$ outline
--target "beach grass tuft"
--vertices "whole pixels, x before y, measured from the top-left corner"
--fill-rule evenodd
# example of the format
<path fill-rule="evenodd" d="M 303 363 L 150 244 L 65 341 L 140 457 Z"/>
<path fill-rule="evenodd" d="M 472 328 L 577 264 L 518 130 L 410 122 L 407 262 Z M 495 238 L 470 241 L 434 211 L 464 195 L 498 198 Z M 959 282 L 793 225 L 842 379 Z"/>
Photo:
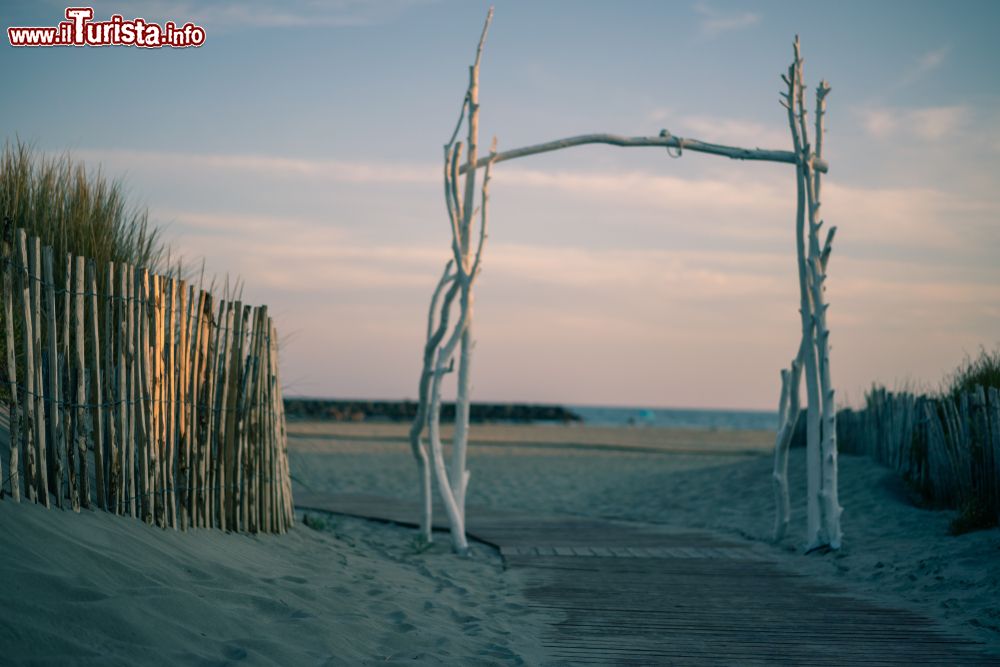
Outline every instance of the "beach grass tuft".
<path fill-rule="evenodd" d="M 985 388 L 991 387 L 1000 389 L 1000 346 L 992 351 L 988 351 L 982 346 L 977 357 L 966 356 L 962 363 L 946 378 L 944 387 L 942 391 L 943 397 L 955 398 L 962 394 L 970 393 L 978 386 Z"/>
<path fill-rule="evenodd" d="M 148 209 L 130 202 L 123 181 L 108 179 L 100 169 L 89 169 L 66 152 L 55 156 L 42 154 L 29 145 L 19 141 L 5 144 L 0 160 L 0 211 L 7 226 L 24 228 L 30 236 L 38 236 L 43 244 L 52 246 L 58 258 L 73 254 L 94 259 L 99 267 L 111 262 L 140 266 L 162 274 L 168 270 L 168 250 L 158 229 L 149 223 Z"/>
<path fill-rule="evenodd" d="M 13 245 L 14 229 L 23 228 L 29 237 L 38 236 L 43 246 L 52 246 L 55 256 L 53 279 L 58 286 L 66 282 L 67 255 L 83 256 L 96 262 L 98 284 L 104 284 L 106 268 L 110 262 L 146 268 L 162 275 L 179 275 L 181 267 L 171 267 L 169 250 L 157 228 L 150 224 L 148 209 L 130 202 L 123 181 L 107 179 L 99 167 L 92 170 L 66 152 L 55 156 L 42 153 L 20 140 L 5 143 L 0 159 L 0 215 L 4 242 Z M 0 400 L 9 400 L 7 387 L 0 389 Z M 0 338 L 0 355 L 5 354 L 5 342 Z M 16 331 L 15 336 L 20 350 L 21 331 Z"/>

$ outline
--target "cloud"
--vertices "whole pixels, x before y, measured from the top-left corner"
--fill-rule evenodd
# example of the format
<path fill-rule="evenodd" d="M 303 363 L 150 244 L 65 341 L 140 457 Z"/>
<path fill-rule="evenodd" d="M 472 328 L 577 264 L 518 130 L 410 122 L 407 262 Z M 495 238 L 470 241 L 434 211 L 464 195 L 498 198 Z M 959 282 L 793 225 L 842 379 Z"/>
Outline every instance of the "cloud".
<path fill-rule="evenodd" d="M 699 16 L 699 28 L 702 35 L 708 37 L 715 37 L 727 32 L 749 28 L 759 23 L 761 17 L 756 13 L 744 11 L 721 11 L 703 2 L 697 2 L 693 7 L 694 12 Z"/>
<path fill-rule="evenodd" d="M 939 68 L 945 61 L 950 51 L 950 47 L 943 47 L 927 52 L 921 55 L 908 67 L 892 87 L 893 91 L 909 86 L 918 81 L 931 72 Z"/>
<path fill-rule="evenodd" d="M 857 111 L 863 126 L 868 134 L 879 139 L 883 139 L 887 138 L 897 130 L 900 124 L 900 120 L 897 116 L 897 112 L 882 108 L 875 108 L 871 109 L 865 109 Z"/>
<path fill-rule="evenodd" d="M 750 177 L 741 170 L 722 170 L 717 177 L 683 178 L 645 170 L 625 171 L 539 170 L 500 164 L 495 175 L 495 213 L 523 214 L 526 201 L 558 207 L 569 200 L 576 207 L 608 206 L 610 212 L 591 216 L 592 222 L 614 227 L 622 214 L 633 221 L 670 219 L 670 233 L 699 243 L 764 251 L 785 244 L 790 238 L 795 198 L 791 175 L 774 171 Z M 865 248 L 926 253 L 939 248 L 951 257 L 967 257 L 983 246 L 970 240 L 997 238 L 992 222 L 1000 215 L 1000 203 L 990 198 L 963 197 L 933 187 L 868 187 L 847 184 L 832 178 L 824 187 L 824 217 L 841 228 L 841 241 Z M 429 164 L 312 160 L 271 156 L 80 150 L 76 156 L 102 163 L 107 172 L 127 170 L 144 174 L 151 182 L 172 182 L 175 188 L 186 182 L 221 182 L 229 175 L 250 171 L 262 181 L 408 189 L 399 196 L 416 198 L 431 213 L 438 210 L 439 167 Z M 219 215 L 218 208 L 240 209 L 242 194 L 228 201 L 215 195 L 212 212 L 158 209 L 152 211 L 156 219 L 173 220 L 176 233 L 193 236 L 203 247 L 210 247 L 209 235 L 223 244 L 237 231 L 241 243 L 258 236 L 274 249 L 296 246 L 302 253 L 323 253 L 335 247 L 339 257 L 346 257 L 345 239 L 333 232 L 336 209 L 327 219 L 261 217 L 260 213 Z M 902 117 L 903 125 L 889 131 L 935 138 L 956 114 L 950 110 L 918 109 Z M 351 199 L 354 209 L 349 218 L 358 229 L 371 228 L 356 224 L 370 208 L 361 194 Z M 446 259 L 447 246 L 423 256 L 430 274 Z M 767 131 L 735 120 L 726 131 Z M 284 259 L 295 256 L 290 247 Z"/>
<path fill-rule="evenodd" d="M 253 274 L 256 285 L 305 292 L 357 289 L 430 288 L 450 254 L 448 248 L 430 244 L 399 244 L 361 237 L 351 230 L 322 220 L 256 216 L 239 213 L 211 214 L 195 211 L 159 210 L 158 214 L 174 219 L 182 232 L 182 245 L 194 249 L 213 248 L 213 260 L 244 275 Z M 617 249 L 597 247 L 540 245 L 528 243 L 490 243 L 484 255 L 484 280 L 493 285 L 512 285 L 528 293 L 542 286 L 587 298 L 596 294 L 648 294 L 677 303 L 748 298 L 768 300 L 783 298 L 790 289 L 786 283 L 794 274 L 793 251 L 748 252 L 738 247 L 701 250 L 660 248 Z M 916 303 L 923 294 L 929 302 L 994 303 L 997 291 L 990 274 L 917 259 L 892 259 L 881 254 L 867 258 L 835 250 L 832 272 L 839 297 L 855 301 L 875 290 Z M 864 191 L 830 185 L 825 189 L 837 216 L 847 200 L 857 215 L 843 218 L 841 241 L 848 235 L 855 249 L 873 239 L 906 242 L 908 231 L 933 248 L 950 245 L 950 228 L 939 228 L 937 233 L 914 226 L 915 212 L 929 207 L 940 216 L 940 194 L 929 193 Z"/>
<path fill-rule="evenodd" d="M 647 113 L 646 117 L 648 121 L 655 123 L 662 122 L 668 120 L 676 113 L 672 107 L 659 107 L 653 109 Z"/>
<path fill-rule="evenodd" d="M 640 171 L 607 172 L 547 171 L 518 168 L 498 168 L 495 177 L 498 186 L 509 186 L 548 189 L 591 199 L 611 199 L 624 204 L 650 206 L 658 209 L 727 212 L 741 211 L 762 214 L 780 214 L 788 209 L 789 194 L 767 181 L 733 183 L 713 178 L 687 179 Z"/>
<path fill-rule="evenodd" d="M 450 256 L 449 247 L 426 244 L 403 245 L 361 237 L 351 230 L 320 219 L 260 216 L 234 212 L 220 214 L 185 210 L 157 209 L 156 216 L 173 220 L 181 249 L 186 256 L 212 248 L 212 262 L 241 275 L 252 275 L 256 285 L 311 292 L 348 288 L 430 287 Z M 707 251 L 656 249 L 615 249 L 491 242 L 485 250 L 484 271 L 490 282 L 544 285 L 572 290 L 639 289 L 675 294 L 673 298 L 694 299 L 709 295 L 718 297 L 772 290 L 775 265 L 786 271 L 793 263 L 788 256 L 765 253 L 751 254 L 729 250 Z"/>
<path fill-rule="evenodd" d="M 920 138 L 930 141 L 940 140 L 955 132 L 965 120 L 968 114 L 967 109 L 961 106 L 949 106 L 918 109 L 911 112 L 909 118 L 913 133 Z"/>
<path fill-rule="evenodd" d="M 211 30 L 255 28 L 338 27 L 378 24 L 394 19 L 413 6 L 427 4 L 433 0 L 335 0 L 320 2 L 313 0 L 221 0 L 210 2 L 175 2 L 171 0 L 140 0 L 128 3 L 128 18 L 136 16 L 160 23 L 170 20 L 183 22 L 192 21 Z M 99 2 L 95 8 L 98 18 L 104 13 L 126 13 L 122 6 L 109 4 L 104 8 Z M 61 7 L 66 5 L 53 2 Z"/>
<path fill-rule="evenodd" d="M 324 220 L 261 216 L 235 212 L 219 214 L 184 210 L 158 209 L 152 212 L 158 217 L 174 220 L 173 232 L 179 237 L 176 243 L 183 256 L 196 257 L 211 248 L 211 269 L 231 272 L 251 279 L 255 287 L 288 290 L 305 293 L 330 290 L 333 285 L 338 289 L 404 288 L 429 285 L 448 257 L 448 249 L 428 246 L 409 246 L 364 242 L 354 237 L 350 231 Z"/>
<path fill-rule="evenodd" d="M 680 178 L 642 171 L 594 172 L 525 169 L 505 164 L 496 168 L 495 180 L 499 188 L 506 186 L 553 190 L 590 198 L 609 199 L 661 208 L 756 212 L 764 214 L 773 214 L 786 210 L 789 198 L 783 188 L 769 181 L 741 181 L 738 186 L 724 180 L 708 178 Z M 100 166 L 110 172 L 164 170 L 177 173 L 188 179 L 199 173 L 199 179 L 212 178 L 214 174 L 248 172 L 271 179 L 309 180 L 328 183 L 437 186 L 441 181 L 441 167 L 431 164 L 308 159 L 261 155 L 207 154 L 106 149 L 83 149 L 74 152 L 74 157 Z M 734 133 L 737 123 L 725 130 Z"/>
<path fill-rule="evenodd" d="M 739 245 L 697 250 L 666 247 L 619 248 L 496 242 L 488 244 L 477 299 L 477 382 L 483 394 L 536 391 L 540 400 L 692 402 L 747 404 L 746 387 L 753 387 L 754 405 L 769 406 L 776 368 L 787 361 L 797 344 L 797 283 L 791 242 L 784 250 L 749 252 Z M 283 357 L 289 375 L 312 383 L 314 393 L 408 393 L 415 377 L 429 296 L 449 254 L 446 244 L 424 242 L 405 244 L 342 226 L 323 218 L 162 209 L 154 213 L 175 220 L 183 251 L 210 251 L 209 265 L 246 278 L 248 300 L 270 303 L 278 312 L 282 330 L 303 332 Z M 842 226 L 828 282 L 838 386 L 858 393 L 874 379 L 890 380 L 899 368 L 908 368 L 915 378 L 936 378 L 958 352 L 995 331 L 1000 293 L 993 264 L 977 268 L 878 251 L 862 256 L 857 250 L 880 242 L 883 248 L 915 241 L 946 255 L 957 241 L 954 221 L 975 214 L 993 216 L 982 204 L 931 190 L 850 188 L 831 183 L 824 188 L 828 216 Z M 692 397 L 699 376 L 738 368 L 739 392 Z M 561 179 L 561 185 L 583 191 L 594 186 L 593 180 Z M 610 174 L 603 174 L 609 198 L 622 196 Z M 540 389 L 524 373 L 555 380 Z M 777 220 L 776 229 L 790 239 L 788 220 Z M 791 197 L 790 190 L 773 184 L 774 196 Z M 587 381 L 567 381 L 575 373 Z M 382 361 L 365 367 L 363 359 Z"/>
<path fill-rule="evenodd" d="M 891 139 L 897 137 L 915 139 L 926 142 L 935 142 L 950 138 L 965 125 L 971 114 L 967 107 L 959 105 L 910 109 L 883 107 L 858 108 L 855 112 L 865 130 L 871 137 L 881 140 Z"/>
<path fill-rule="evenodd" d="M 589 292 L 596 289 L 614 292 L 625 290 L 670 294 L 672 299 L 687 301 L 711 297 L 732 298 L 751 293 L 762 294 L 775 292 L 776 276 L 793 265 L 793 259 L 769 254 L 747 254 L 729 251 L 705 251 L 654 249 L 617 250 L 600 248 L 535 246 L 528 244 L 495 244 L 484 261 L 490 280 L 523 281 Z"/>
<path fill-rule="evenodd" d="M 993 222 L 1000 214 L 1000 205 L 995 201 L 973 199 L 931 188 L 911 187 L 889 188 L 867 188 L 831 182 L 823 186 L 823 214 L 831 223 L 840 227 L 839 242 L 849 242 L 859 249 L 899 252 L 930 251 L 938 258 L 964 256 L 977 251 L 982 247 L 977 243 L 970 243 L 970 239 L 978 237 L 982 243 L 998 238 Z"/>
<path fill-rule="evenodd" d="M 918 59 L 916 68 L 920 71 L 929 71 L 937 67 L 943 63 L 950 49 L 948 48 L 941 48 L 934 51 L 927 52 Z"/>
<path fill-rule="evenodd" d="M 427 164 L 385 163 L 315 159 L 306 159 L 261 155 L 179 153 L 152 151 L 86 149 L 74 152 L 75 156 L 86 161 L 98 162 L 107 167 L 118 169 L 134 169 L 150 167 L 184 170 L 197 169 L 212 171 L 239 171 L 252 172 L 266 176 L 348 183 L 405 184 L 428 184 L 440 182 L 441 168 Z"/>
<path fill-rule="evenodd" d="M 680 136 L 697 138 L 705 141 L 747 147 L 755 147 L 781 149 L 791 149 L 791 138 L 787 128 L 781 128 L 742 119 L 699 115 L 687 115 L 676 118 L 676 127 L 668 128 Z"/>

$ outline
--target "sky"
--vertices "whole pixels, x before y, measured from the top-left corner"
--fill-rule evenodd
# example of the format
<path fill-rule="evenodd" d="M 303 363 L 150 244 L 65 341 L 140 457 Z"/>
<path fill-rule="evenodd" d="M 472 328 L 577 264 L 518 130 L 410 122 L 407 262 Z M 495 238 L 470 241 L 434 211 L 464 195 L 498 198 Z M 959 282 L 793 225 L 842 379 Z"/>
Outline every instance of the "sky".
<path fill-rule="evenodd" d="M 282 338 L 282 374 L 286 395 L 399 399 L 416 397 L 429 298 L 451 249 L 441 183 L 442 147 L 454 128 L 487 4 L 464 0 L 231 0 L 184 2 L 93 2 L 96 21 L 116 13 L 157 23 L 194 21 L 207 31 L 204 46 L 184 49 L 92 48 L 13 48 L 3 40 L 0 127 L 7 141 L 20 138 L 46 153 L 66 152 L 124 183 L 189 266 L 243 279 L 245 300 L 268 304 Z M 500 150 L 594 131 L 653 136 L 665 128 L 675 135 L 737 146 L 789 149 L 790 138 L 779 95 L 796 33 L 802 41 L 807 85 L 829 80 L 823 218 L 838 229 L 827 282 L 832 376 L 840 402 L 857 404 L 872 383 L 933 389 L 966 355 L 1000 345 L 1000 44 L 993 35 L 1000 13 L 996 2 L 573 2 L 498 1 L 481 69 L 481 144 L 496 136 Z M 790 165 L 741 162 L 688 152 L 674 160 L 662 149 L 591 146 L 498 164 L 491 190 L 490 231 L 475 297 L 473 400 L 677 407 L 776 409 L 780 369 L 794 357 L 800 336 L 794 238 L 794 169 Z M 56 26 L 67 5 L 47 0 L 2 0 L 2 26 Z"/>

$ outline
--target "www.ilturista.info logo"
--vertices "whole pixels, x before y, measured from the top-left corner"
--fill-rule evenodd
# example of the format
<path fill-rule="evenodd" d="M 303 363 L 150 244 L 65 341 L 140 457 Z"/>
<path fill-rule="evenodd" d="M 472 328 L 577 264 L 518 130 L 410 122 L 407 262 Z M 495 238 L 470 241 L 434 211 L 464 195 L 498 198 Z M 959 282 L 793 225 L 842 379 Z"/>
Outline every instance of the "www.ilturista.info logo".
<path fill-rule="evenodd" d="M 173 20 L 161 25 L 138 18 L 125 20 L 122 15 L 115 14 L 107 21 L 92 21 L 94 14 L 92 7 L 68 7 L 65 11 L 66 20 L 53 27 L 9 27 L 7 31 L 10 44 L 15 47 L 90 46 L 135 46 L 145 48 L 171 47 L 175 48 L 198 47 L 205 43 L 206 33 L 204 28 L 189 22 L 179 27 Z"/>

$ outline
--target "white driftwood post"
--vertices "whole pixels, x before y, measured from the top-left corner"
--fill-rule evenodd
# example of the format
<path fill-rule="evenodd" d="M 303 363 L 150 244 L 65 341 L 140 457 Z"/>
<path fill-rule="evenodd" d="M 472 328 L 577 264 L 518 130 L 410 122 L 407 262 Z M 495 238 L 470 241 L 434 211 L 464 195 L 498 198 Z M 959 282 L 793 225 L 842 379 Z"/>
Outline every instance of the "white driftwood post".
<path fill-rule="evenodd" d="M 781 102 L 786 109 L 796 156 L 796 247 L 799 279 L 802 334 L 799 353 L 790 373 L 789 400 L 798 400 L 798 366 L 804 366 L 807 386 L 807 551 L 827 547 L 838 549 L 841 543 L 840 514 L 837 487 L 836 410 L 829 368 L 829 331 L 826 324 L 827 305 L 824 298 L 826 268 L 836 228 L 831 228 L 822 249 L 818 240 L 823 222 L 820 217 L 820 195 L 822 152 L 826 95 L 831 89 L 824 80 L 817 89 L 816 143 L 814 152 L 809 142 L 800 45 L 797 37 L 794 43 L 794 59 L 784 79 L 787 89 Z M 775 539 L 782 539 L 788 520 L 787 479 L 787 443 L 780 434 L 775 453 L 776 516 Z M 798 414 L 796 409 L 782 410 L 781 432 L 794 429 L 794 422 L 786 423 Z M 783 394 L 782 409 L 786 399 Z"/>
<path fill-rule="evenodd" d="M 829 169 L 822 157 L 823 118 L 829 86 L 823 81 L 817 91 L 816 147 L 814 152 L 808 142 L 799 41 L 795 39 L 795 59 L 785 80 L 789 90 L 784 96 L 793 138 L 793 151 L 739 148 L 678 137 L 663 129 L 658 136 L 631 137 L 602 133 L 575 136 L 497 153 L 495 139 L 489 156 L 478 158 L 479 70 L 483 47 L 494 10 L 490 9 L 482 32 L 458 124 L 444 150 L 444 193 L 451 226 L 453 256 L 438 282 L 431 299 L 418 395 L 417 413 L 409 434 L 412 452 L 418 464 L 421 488 L 421 538 L 431 541 L 431 463 L 448 517 L 455 551 L 466 553 L 465 500 L 469 475 L 466 465 L 470 410 L 473 286 L 480 269 L 487 222 L 488 186 L 494 163 L 589 144 L 603 144 L 624 147 L 662 147 L 678 158 L 686 150 L 744 160 L 777 162 L 795 165 L 797 189 L 796 239 L 802 333 L 799 350 L 789 369 L 783 370 L 773 477 L 776 505 L 775 538 L 784 537 L 790 513 L 787 478 L 787 455 L 800 411 L 800 378 L 804 368 L 807 386 L 808 514 L 807 549 L 839 548 L 841 539 L 837 487 L 836 413 L 829 369 L 829 342 L 823 284 L 835 228 L 831 228 L 822 250 L 818 240 L 820 226 L 820 176 Z M 451 470 L 445 468 L 440 435 L 441 383 L 444 375 L 454 370 L 454 357 L 458 344 L 460 348 Z M 476 171 L 484 167 L 479 237 L 475 253 L 471 253 Z M 463 144 L 455 141 L 465 119 L 468 127 L 468 157 L 460 166 Z M 455 297 L 459 296 L 459 318 L 443 346 Z M 427 428 L 431 461 L 421 438 Z M 459 196 L 460 175 L 465 177 L 463 197 Z"/>
<path fill-rule="evenodd" d="M 790 368 L 781 370 L 782 388 L 779 403 L 779 424 L 776 438 L 773 476 L 776 512 L 775 516 L 774 541 L 781 541 L 786 533 L 790 515 L 790 503 L 787 476 L 788 453 L 800 414 L 800 379 L 806 351 L 806 340 L 802 338 L 797 356 L 792 362 Z M 832 226 L 819 260 L 825 273 L 836 228 Z"/>
<path fill-rule="evenodd" d="M 790 503 L 787 478 L 788 462 L 788 452 L 800 411 L 799 398 L 799 383 L 801 367 L 797 359 L 792 362 L 791 369 L 781 369 L 781 392 L 779 402 L 779 423 L 775 442 L 773 478 L 775 504 L 774 541 L 780 541 L 786 533 L 790 515 Z"/>
<path fill-rule="evenodd" d="M 483 246 L 486 239 L 489 179 L 493 160 L 496 156 L 496 139 L 485 162 L 485 174 L 481 188 L 480 221 L 478 240 L 473 254 L 473 227 L 478 160 L 479 111 L 478 94 L 479 70 L 484 45 L 493 14 L 492 7 L 486 17 L 473 64 L 469 70 L 469 83 L 455 130 L 444 148 L 444 188 L 452 235 L 452 258 L 435 290 L 430 309 L 420 385 L 420 402 L 410 436 L 413 452 L 418 464 L 422 494 L 421 535 L 426 542 L 431 540 L 431 508 L 427 454 L 420 437 L 425 423 L 428 430 L 433 468 L 451 529 L 454 550 L 464 554 L 469 550 L 465 534 L 465 498 L 469 475 L 466 464 L 471 396 L 472 311 L 474 299 L 473 285 L 479 273 Z M 441 384 L 445 375 L 453 370 L 456 350 L 459 350 L 455 421 L 450 472 L 445 466 L 440 432 Z M 460 197 L 459 177 L 463 146 L 457 138 L 464 120 L 467 126 L 467 158 L 463 191 Z M 450 311 L 457 294 L 459 301 L 459 317 L 445 343 L 441 345 L 449 326 Z M 440 308 L 437 325 L 433 325 L 442 291 L 451 282 Z"/>
<path fill-rule="evenodd" d="M 420 534 L 424 543 L 430 543 L 432 539 L 432 501 L 431 480 L 432 474 L 427 452 L 422 436 L 427 420 L 428 400 L 435 354 L 447 330 L 451 306 L 458 289 L 458 284 L 451 270 L 454 260 L 449 260 L 433 294 L 429 310 L 423 363 L 418 392 L 419 397 L 416 416 L 409 432 L 409 436 L 412 452 L 417 462 L 421 486 L 421 511 Z M 442 291 L 450 284 L 437 326 L 435 326 L 435 319 Z"/>

